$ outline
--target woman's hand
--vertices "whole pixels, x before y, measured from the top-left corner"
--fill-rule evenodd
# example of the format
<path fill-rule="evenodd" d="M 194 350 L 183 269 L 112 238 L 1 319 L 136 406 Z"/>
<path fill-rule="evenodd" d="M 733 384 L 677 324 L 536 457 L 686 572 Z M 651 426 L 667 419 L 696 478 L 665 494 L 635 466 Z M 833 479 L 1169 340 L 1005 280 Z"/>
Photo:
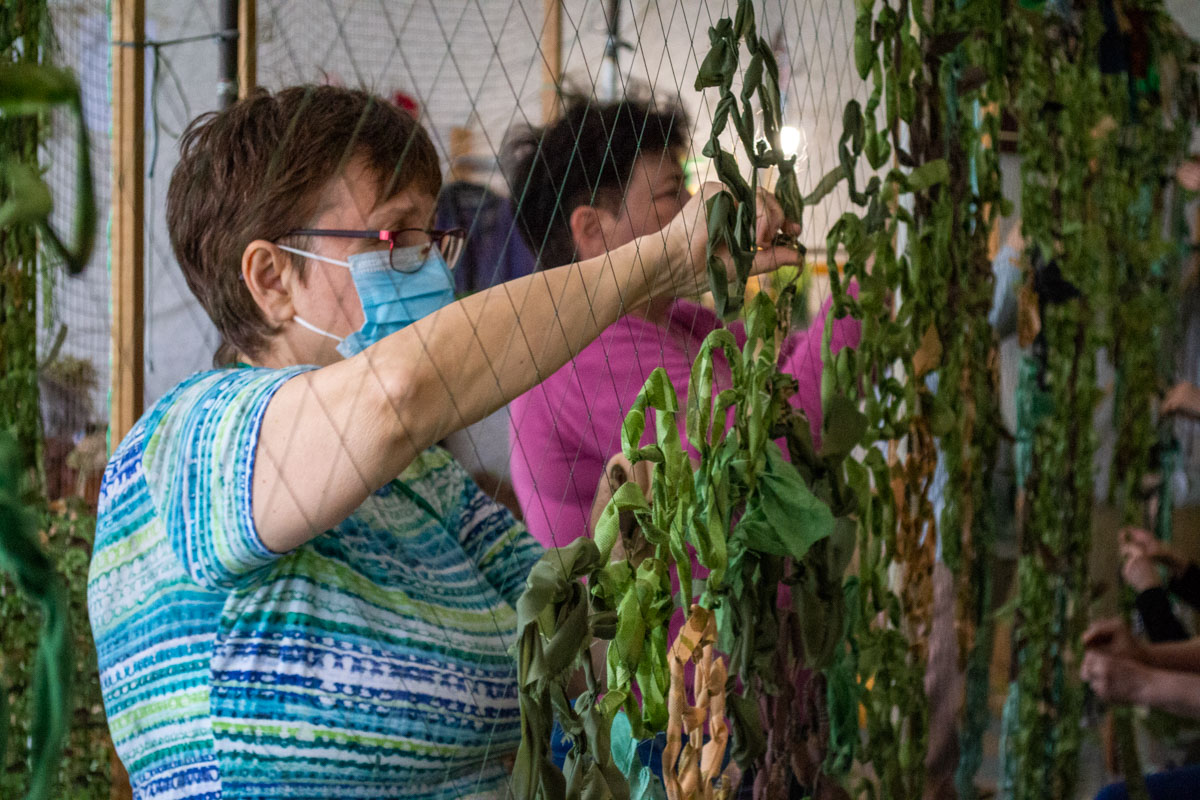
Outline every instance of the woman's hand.
<path fill-rule="evenodd" d="M 691 296 L 708 290 L 706 251 L 708 239 L 706 212 L 708 200 L 724 190 L 723 183 L 707 182 L 688 202 L 676 217 L 671 220 L 661 232 L 650 234 L 637 241 L 643 254 L 657 246 L 665 247 L 666 262 L 655 277 L 651 291 L 652 296 Z M 774 196 L 760 187 L 758 191 L 758 212 L 755 231 L 756 243 L 760 248 L 754 259 L 752 274 L 770 272 L 782 266 L 799 264 L 802 258 L 793 247 L 774 245 L 777 235 L 799 236 L 800 224 L 786 221 L 782 210 Z M 728 276 L 733 280 L 735 273 L 731 256 L 723 246 L 720 255 L 725 263 Z"/>
<path fill-rule="evenodd" d="M 1196 418 L 1200 418 L 1200 387 L 1185 381 L 1178 383 L 1169 390 L 1161 403 L 1159 411 L 1163 415 L 1179 413 Z"/>
<path fill-rule="evenodd" d="M 1084 656 L 1081 667 L 1081 679 L 1089 684 L 1095 694 L 1103 701 L 1118 704 L 1141 704 L 1140 690 L 1150 679 L 1150 668 L 1136 661 L 1118 657 L 1092 650 L 1088 650 Z"/>
<path fill-rule="evenodd" d="M 1093 623 L 1083 634 L 1082 642 L 1088 652 L 1131 661 L 1141 662 L 1145 660 L 1146 654 L 1143 644 L 1134 637 L 1125 623 L 1118 618 L 1111 618 Z"/>
<path fill-rule="evenodd" d="M 1173 579 L 1181 576 L 1187 567 L 1187 561 L 1176 553 L 1170 546 L 1144 529 L 1128 526 L 1120 531 L 1120 552 L 1126 566 L 1136 559 L 1144 559 L 1165 566 Z M 1141 589 L 1136 584 L 1129 582 L 1136 588 Z M 1155 579 L 1155 584 L 1161 582 Z"/>
<path fill-rule="evenodd" d="M 1200 160 L 1192 158 L 1185 161 L 1179 168 L 1177 172 L 1177 180 L 1182 187 L 1190 191 L 1200 191 Z"/>
<path fill-rule="evenodd" d="M 1162 581 L 1157 567 L 1151 559 L 1141 554 L 1127 555 L 1123 552 L 1123 562 L 1121 570 L 1122 578 L 1126 584 L 1139 593 L 1161 586 Z"/>

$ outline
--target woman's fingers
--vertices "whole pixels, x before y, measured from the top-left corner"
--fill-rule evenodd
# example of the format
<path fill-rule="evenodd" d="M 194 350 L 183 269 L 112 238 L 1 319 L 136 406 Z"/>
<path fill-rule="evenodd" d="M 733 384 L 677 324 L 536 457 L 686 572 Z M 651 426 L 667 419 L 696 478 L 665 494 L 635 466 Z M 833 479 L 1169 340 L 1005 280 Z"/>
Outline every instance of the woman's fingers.
<path fill-rule="evenodd" d="M 1109 618 L 1092 623 L 1083 634 L 1082 641 L 1085 647 L 1099 646 L 1110 642 L 1119 631 L 1124 627 L 1124 623 L 1118 618 Z"/>
<path fill-rule="evenodd" d="M 799 235 L 801 228 L 800 223 L 788 221 L 777 199 L 769 192 L 760 188 L 757 193 L 758 205 L 758 214 L 756 222 L 756 243 L 759 248 L 754 257 L 751 274 L 761 274 L 773 271 L 783 266 L 802 264 L 802 258 L 795 247 L 777 244 L 781 234 L 794 237 Z"/>
<path fill-rule="evenodd" d="M 1154 541 L 1154 536 L 1150 532 L 1138 527 L 1130 526 L 1122 529 L 1120 533 L 1122 539 L 1132 543 L 1137 543 L 1143 545 Z"/>
<path fill-rule="evenodd" d="M 756 231 L 756 243 L 760 245 L 767 245 L 774 237 L 774 233 L 779 230 L 784 218 L 781 208 L 775 198 L 761 188 L 757 190 L 757 201 L 758 209 Z"/>
<path fill-rule="evenodd" d="M 665 230 L 664 242 L 668 261 L 673 263 L 672 284 L 664 289 L 670 293 L 685 295 L 691 292 L 693 283 L 696 290 L 703 290 L 706 286 L 707 202 L 727 188 L 719 182 L 706 182 Z M 765 190 L 759 189 L 756 198 L 755 242 L 760 249 L 755 253 L 751 267 L 751 274 L 763 274 L 787 265 L 799 265 L 803 260 L 795 246 L 778 245 L 781 235 L 796 237 L 801 229 L 799 223 L 786 221 L 782 208 L 775 197 Z M 726 266 L 728 276 L 732 279 L 735 273 L 731 255 L 723 246 L 718 252 Z"/>
<path fill-rule="evenodd" d="M 1145 546 L 1137 542 L 1125 542 L 1120 545 L 1119 552 L 1123 559 L 1127 559 L 1139 557 L 1147 557 L 1151 555 Z"/>
<path fill-rule="evenodd" d="M 760 246 L 766 246 L 772 243 L 780 232 L 797 237 L 801 231 L 800 223 L 787 220 L 781 206 L 775 196 L 764 189 L 760 188 L 757 195 L 758 199 L 758 214 L 756 228 L 756 243 Z"/>
<path fill-rule="evenodd" d="M 1142 696 L 1140 691 L 1153 676 L 1142 664 L 1128 659 L 1094 652 L 1087 652 L 1082 661 L 1080 671 L 1081 679 L 1087 682 L 1099 699 L 1112 703 L 1129 703 L 1138 704 Z"/>
<path fill-rule="evenodd" d="M 1172 550 L 1170 546 L 1145 529 L 1129 527 L 1121 530 L 1121 553 L 1140 551 L 1145 556 L 1161 563 L 1177 574 L 1186 569 L 1187 563 Z"/>
<path fill-rule="evenodd" d="M 1084 657 L 1081 666 L 1081 678 L 1090 685 L 1094 693 L 1101 699 L 1107 701 L 1111 699 L 1112 689 L 1110 676 L 1113 659 L 1103 654 L 1094 652 L 1087 652 Z"/>
<path fill-rule="evenodd" d="M 792 247 L 782 246 L 768 246 L 756 253 L 751 270 L 751 275 L 757 275 L 772 272 L 783 266 L 801 266 L 803 260 L 798 251 Z"/>
<path fill-rule="evenodd" d="M 1122 577 L 1128 585 L 1138 592 L 1143 592 L 1154 587 L 1162 585 L 1158 568 L 1151 559 L 1143 556 L 1138 556 L 1125 561 L 1121 569 Z"/>

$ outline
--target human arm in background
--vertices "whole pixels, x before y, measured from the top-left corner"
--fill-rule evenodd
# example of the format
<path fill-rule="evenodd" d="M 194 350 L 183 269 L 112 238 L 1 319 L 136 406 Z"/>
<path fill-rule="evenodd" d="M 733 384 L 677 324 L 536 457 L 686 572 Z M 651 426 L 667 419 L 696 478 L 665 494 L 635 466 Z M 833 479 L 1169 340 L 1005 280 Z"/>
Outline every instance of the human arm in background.
<path fill-rule="evenodd" d="M 1081 676 L 1101 699 L 1109 702 L 1142 705 L 1200 719 L 1200 639 L 1194 638 L 1179 642 L 1161 643 L 1144 643 L 1135 638 L 1120 619 L 1109 619 L 1092 624 L 1083 636 L 1085 653 L 1081 668 Z"/>
<path fill-rule="evenodd" d="M 1171 577 L 1168 584 L 1168 590 L 1189 605 L 1196 609 L 1200 609 L 1200 567 L 1193 562 L 1188 562 L 1183 571 L 1176 576 Z"/>
<path fill-rule="evenodd" d="M 1167 590 L 1194 608 L 1200 609 L 1200 567 L 1183 557 L 1167 543 L 1160 540 L 1148 531 L 1137 528 L 1127 528 L 1122 531 L 1122 554 L 1140 555 L 1165 568 L 1168 580 Z"/>
<path fill-rule="evenodd" d="M 1167 591 L 1160 585 L 1155 585 L 1137 593 L 1135 600 L 1137 610 L 1142 620 L 1147 636 L 1151 642 L 1177 641 L 1187 639 L 1189 634 L 1173 611 Z"/>
<path fill-rule="evenodd" d="M 665 228 L 593 259 L 537 273 L 464 298 L 385 338 L 356 356 L 290 379 L 273 397 L 264 416 L 254 473 L 253 514 L 261 541 L 275 553 L 290 550 L 346 518 L 368 494 L 396 477 L 417 454 L 452 431 L 483 418 L 555 371 L 624 312 L 653 298 L 694 292 L 706 283 L 706 199 L 721 189 L 720 184 L 707 184 Z M 763 272 L 795 259 L 794 251 L 769 245 L 780 229 L 791 230 L 774 198 L 762 193 L 756 239 L 767 247 L 755 257 L 755 271 Z"/>
<path fill-rule="evenodd" d="M 1145 706 L 1188 717 L 1200 719 L 1200 673 L 1150 667 L 1139 662 L 1087 650 L 1081 668 L 1081 675 L 1098 697 L 1107 702 Z"/>
<path fill-rule="evenodd" d="M 1138 662 L 1156 668 L 1200 673 L 1200 636 L 1177 642 L 1148 643 L 1137 639 L 1120 619 L 1112 618 L 1093 623 L 1084 634 L 1083 643 L 1086 650 Z"/>

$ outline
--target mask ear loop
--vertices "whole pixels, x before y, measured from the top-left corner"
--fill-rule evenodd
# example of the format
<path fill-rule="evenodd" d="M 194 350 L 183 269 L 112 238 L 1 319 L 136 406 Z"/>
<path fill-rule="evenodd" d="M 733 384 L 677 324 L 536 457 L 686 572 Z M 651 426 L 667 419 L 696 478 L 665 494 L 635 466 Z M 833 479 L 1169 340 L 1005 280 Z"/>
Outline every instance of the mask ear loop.
<path fill-rule="evenodd" d="M 344 337 L 339 337 L 310 323 L 298 315 L 294 315 L 292 319 L 298 324 L 314 333 L 318 334 L 340 343 L 344 341 Z"/>
<path fill-rule="evenodd" d="M 308 251 L 290 247 L 285 245 L 276 244 L 275 246 L 282 250 L 316 260 L 350 269 L 351 265 L 347 262 L 339 261 Z M 295 313 L 292 319 L 298 324 L 314 333 L 318 334 L 342 344 L 344 338 L 335 335 L 312 324 Z M 245 276 L 239 276 L 243 281 Z"/>
<path fill-rule="evenodd" d="M 313 252 L 290 247 L 285 245 L 276 244 L 275 246 L 282 250 L 312 259 L 339 266 L 349 269 L 351 266 L 348 262 L 332 259 Z"/>

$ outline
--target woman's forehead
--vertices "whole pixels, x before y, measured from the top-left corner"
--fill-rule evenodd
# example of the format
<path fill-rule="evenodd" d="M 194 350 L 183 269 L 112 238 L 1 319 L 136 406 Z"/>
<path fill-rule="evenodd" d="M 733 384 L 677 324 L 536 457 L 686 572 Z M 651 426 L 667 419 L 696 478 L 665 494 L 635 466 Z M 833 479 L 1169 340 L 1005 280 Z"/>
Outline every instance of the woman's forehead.
<path fill-rule="evenodd" d="M 384 228 L 418 219 L 423 226 L 427 218 L 431 218 L 436 205 L 436 197 L 414 181 L 385 198 L 380 198 L 386 184 L 391 182 L 356 159 L 339 175 L 330 181 L 323 192 L 317 214 L 318 219 L 371 228 Z"/>
<path fill-rule="evenodd" d="M 412 184 L 374 206 L 369 215 L 369 220 L 372 226 L 381 228 L 394 228 L 402 224 L 409 225 L 415 220 L 422 226 L 432 217 L 436 207 L 436 198 L 423 188 Z"/>

